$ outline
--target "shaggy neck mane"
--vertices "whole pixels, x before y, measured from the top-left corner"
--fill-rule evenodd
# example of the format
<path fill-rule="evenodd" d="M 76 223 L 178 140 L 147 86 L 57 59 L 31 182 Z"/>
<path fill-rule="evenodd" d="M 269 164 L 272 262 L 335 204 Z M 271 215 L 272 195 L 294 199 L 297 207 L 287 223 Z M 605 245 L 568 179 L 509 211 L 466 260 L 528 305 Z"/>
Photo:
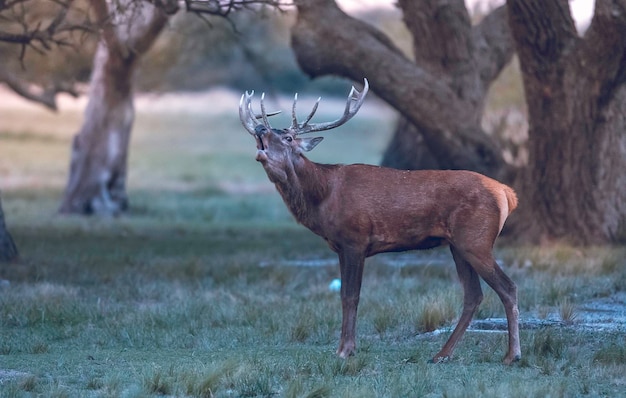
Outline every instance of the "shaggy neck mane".
<path fill-rule="evenodd" d="M 285 203 L 298 222 L 312 229 L 316 223 L 317 218 L 315 214 L 318 206 L 330 195 L 331 190 L 330 183 L 332 180 L 330 173 L 339 166 L 320 164 L 311 161 L 302 155 L 300 161 L 294 164 L 286 171 L 287 177 L 287 181 L 280 181 L 275 184 L 278 191 L 282 197 Z M 301 181 L 307 181 L 303 185 Z"/>

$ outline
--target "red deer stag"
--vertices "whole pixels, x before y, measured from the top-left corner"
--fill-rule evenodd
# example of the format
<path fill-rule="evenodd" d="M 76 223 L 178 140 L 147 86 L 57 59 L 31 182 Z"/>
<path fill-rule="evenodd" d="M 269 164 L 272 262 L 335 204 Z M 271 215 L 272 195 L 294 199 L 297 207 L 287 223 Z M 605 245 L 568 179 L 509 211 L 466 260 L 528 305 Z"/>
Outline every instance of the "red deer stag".
<path fill-rule="evenodd" d="M 352 118 L 361 107 L 369 86 L 366 79 L 361 94 L 352 86 L 343 115 L 334 122 L 310 123 L 319 103 L 319 99 L 304 122 L 299 123 L 296 116 L 297 93 L 293 101 L 291 126 L 285 129 L 272 129 L 261 96 L 261 116 L 256 116 L 251 107 L 252 93 L 246 92 L 241 99 L 239 109 L 242 125 L 255 138 L 257 147 L 256 160 L 260 162 L 291 212 L 299 222 L 326 240 L 332 250 L 338 254 L 341 278 L 342 324 L 338 355 L 345 358 L 355 353 L 355 327 L 365 258 L 382 252 L 403 251 L 449 245 L 464 292 L 463 310 L 457 325 L 448 340 L 432 361 L 439 362 L 449 359 L 455 346 L 464 333 L 483 297 L 479 276 L 497 293 L 504 306 L 508 323 L 509 343 L 504 363 L 509 364 L 521 358 L 518 322 L 517 289 L 515 283 L 500 269 L 493 256 L 493 245 L 507 218 L 517 205 L 516 195 L 511 188 L 483 175 L 468 171 L 403 171 L 363 164 L 343 165 L 317 164 L 303 155 L 322 141 L 322 137 L 300 138 L 302 134 L 327 130 L 340 126 Z"/>

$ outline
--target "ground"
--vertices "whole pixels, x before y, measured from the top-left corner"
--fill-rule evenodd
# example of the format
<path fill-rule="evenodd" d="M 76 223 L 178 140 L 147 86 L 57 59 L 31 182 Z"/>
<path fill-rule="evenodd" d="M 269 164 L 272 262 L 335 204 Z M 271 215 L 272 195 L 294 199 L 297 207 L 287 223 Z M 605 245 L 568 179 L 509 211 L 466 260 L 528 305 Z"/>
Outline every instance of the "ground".
<path fill-rule="evenodd" d="M 339 274 L 335 257 L 322 240 L 294 222 L 255 159 L 255 143 L 239 124 L 237 115 L 238 93 L 215 92 L 178 97 L 141 98 L 131 151 L 129 189 L 131 209 L 126 216 L 110 219 L 60 217 L 56 212 L 66 175 L 71 137 L 79 129 L 81 105 L 62 102 L 59 115 L 18 103 L 0 103 L 0 188 L 7 223 L 21 251 L 20 263 L 0 266 L 0 396 L 130 396 L 283 396 L 287 397 L 508 396 L 619 396 L 626 387 L 626 357 L 624 317 L 626 289 L 625 248 L 519 247 L 502 239 L 496 250 L 498 261 L 519 287 L 523 360 L 509 368 L 500 363 L 506 349 L 501 303 L 488 287 L 475 320 L 448 363 L 435 365 L 427 363 L 446 340 L 461 310 L 461 291 L 448 250 L 379 255 L 367 260 L 358 325 L 358 355 L 345 361 L 336 358 L 341 312 L 338 294 L 327 287 Z M 312 154 L 318 162 L 377 162 L 393 127 L 389 111 L 373 99 L 346 126 L 330 133 Z M 339 116 L 343 101 L 322 100 L 321 119 Z M 290 101 L 285 99 L 271 108 L 289 109 Z"/>

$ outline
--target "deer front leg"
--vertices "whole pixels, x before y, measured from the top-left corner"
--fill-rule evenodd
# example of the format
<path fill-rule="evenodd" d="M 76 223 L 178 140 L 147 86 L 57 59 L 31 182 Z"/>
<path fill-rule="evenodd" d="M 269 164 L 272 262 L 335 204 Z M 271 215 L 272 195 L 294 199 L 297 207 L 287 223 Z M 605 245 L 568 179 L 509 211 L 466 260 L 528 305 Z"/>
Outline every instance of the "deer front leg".
<path fill-rule="evenodd" d="M 342 325 L 340 343 L 336 353 L 342 358 L 346 358 L 356 353 L 356 345 L 355 341 L 357 312 L 360 294 L 364 263 L 364 255 L 356 251 L 348 250 L 341 250 L 339 254 L 341 281 L 342 321 Z"/>

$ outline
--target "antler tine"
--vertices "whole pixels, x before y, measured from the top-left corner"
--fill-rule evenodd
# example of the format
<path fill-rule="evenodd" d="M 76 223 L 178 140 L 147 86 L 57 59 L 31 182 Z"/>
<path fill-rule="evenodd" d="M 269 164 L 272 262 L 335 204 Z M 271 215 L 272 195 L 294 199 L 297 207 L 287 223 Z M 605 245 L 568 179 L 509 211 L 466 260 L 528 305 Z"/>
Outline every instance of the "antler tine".
<path fill-rule="evenodd" d="M 292 123 L 290 127 L 291 130 L 294 130 L 298 128 L 298 123 L 296 113 L 296 107 L 298 95 L 296 92 L 294 96 L 294 101 L 292 107 Z"/>
<path fill-rule="evenodd" d="M 294 96 L 294 102 L 292 108 L 292 121 L 291 130 L 299 134 L 303 132 L 302 130 L 306 128 L 309 122 L 315 114 L 321 100 L 321 97 L 319 97 L 314 105 L 312 110 L 303 123 L 299 124 L 297 121 L 296 110 L 297 98 L 298 94 L 296 93 Z"/>
<path fill-rule="evenodd" d="M 252 117 L 253 114 L 251 108 L 251 99 L 254 94 L 254 91 L 250 92 L 250 93 L 246 91 L 241 97 L 239 105 L 239 114 L 241 122 L 244 127 L 250 134 L 255 135 L 255 130 L 256 122 L 254 117 Z"/>
<path fill-rule="evenodd" d="M 303 123 L 302 122 L 301 128 L 306 128 L 308 124 L 308 123 L 312 118 L 316 112 L 318 108 L 320 102 L 322 98 L 320 97 L 318 97 L 318 98 L 312 109 L 312 110 L 308 116 Z"/>
<path fill-rule="evenodd" d="M 314 115 L 318 107 L 321 97 L 319 97 L 307 119 L 300 125 L 294 122 L 295 126 L 292 126 L 292 129 L 295 134 L 302 134 L 332 129 L 345 123 L 353 117 L 358 111 L 362 105 L 369 88 L 369 84 L 366 78 L 364 80 L 364 86 L 361 92 L 352 87 L 348 96 L 344 113 L 340 118 L 332 122 L 309 124 L 308 123 Z M 293 112 L 295 113 L 295 102 Z M 295 116 L 293 116 L 293 120 L 296 121 Z"/>
<path fill-rule="evenodd" d="M 265 93 L 262 93 L 261 100 L 260 99 L 261 109 L 261 114 L 264 126 L 269 130 L 273 129 L 272 128 L 269 122 L 268 117 L 268 116 L 265 110 L 264 101 Z"/>

